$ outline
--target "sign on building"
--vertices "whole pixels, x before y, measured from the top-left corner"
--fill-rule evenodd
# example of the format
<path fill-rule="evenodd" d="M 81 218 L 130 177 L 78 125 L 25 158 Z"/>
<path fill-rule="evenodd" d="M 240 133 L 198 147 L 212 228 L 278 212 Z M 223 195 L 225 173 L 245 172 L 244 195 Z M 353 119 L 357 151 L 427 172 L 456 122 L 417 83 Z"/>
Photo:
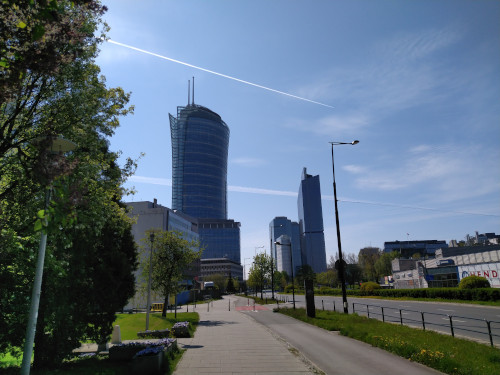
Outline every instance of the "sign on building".
<path fill-rule="evenodd" d="M 500 263 L 498 262 L 496 263 L 488 263 L 478 264 L 463 266 L 458 266 L 458 272 L 459 280 L 468 276 L 475 275 L 481 277 L 485 277 L 490 283 L 491 287 L 500 287 Z"/>

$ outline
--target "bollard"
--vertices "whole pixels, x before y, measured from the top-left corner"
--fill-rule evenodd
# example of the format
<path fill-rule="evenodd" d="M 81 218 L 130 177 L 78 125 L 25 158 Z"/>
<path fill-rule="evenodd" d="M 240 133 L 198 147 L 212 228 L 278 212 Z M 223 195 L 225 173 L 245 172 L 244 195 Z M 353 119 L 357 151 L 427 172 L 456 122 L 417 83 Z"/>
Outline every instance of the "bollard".
<path fill-rule="evenodd" d="M 353 313 L 355 313 L 355 305 L 353 302 Z"/>
<path fill-rule="evenodd" d="M 400 319 L 401 325 L 403 325 L 402 310 L 401 309 L 399 310 L 400 314 Z"/>
<path fill-rule="evenodd" d="M 324 302 L 322 299 L 322 309 L 324 312 Z"/>
<path fill-rule="evenodd" d="M 385 322 L 384 309 L 384 307 L 381 307 L 382 311 L 382 316 L 383 322 Z"/>
<path fill-rule="evenodd" d="M 370 318 L 369 306 L 367 305 L 366 304 L 367 310 L 367 317 Z"/>
<path fill-rule="evenodd" d="M 231 311 L 231 305 L 230 307 L 231 303 L 229 299 L 229 311 Z"/>
<path fill-rule="evenodd" d="M 336 312 L 336 310 L 335 301 L 333 301 L 334 312 Z"/>
<path fill-rule="evenodd" d="M 423 329 L 425 332 L 425 323 L 424 316 L 424 312 L 421 312 L 422 320 Z"/>
<path fill-rule="evenodd" d="M 112 332 L 112 338 L 111 343 L 114 344 L 121 344 L 121 334 L 120 327 L 119 325 L 115 325 Z"/>
<path fill-rule="evenodd" d="M 208 301 L 207 306 L 207 312 L 209 312 L 210 301 Z"/>
<path fill-rule="evenodd" d="M 253 310 L 253 311 L 257 311 L 255 309 L 255 301 L 254 299 Z"/>
<path fill-rule="evenodd" d="M 453 326 L 452 317 L 451 315 L 448 315 L 450 323 L 451 334 L 453 338 L 454 336 L 454 330 Z"/>
<path fill-rule="evenodd" d="M 276 300 L 277 304 L 277 310 L 279 310 L 279 299 Z"/>
<path fill-rule="evenodd" d="M 189 307 L 187 306 L 189 306 L 187 302 L 186 307 L 186 312 L 189 312 Z"/>
<path fill-rule="evenodd" d="M 247 299 L 247 306 L 249 306 L 249 299 Z"/>

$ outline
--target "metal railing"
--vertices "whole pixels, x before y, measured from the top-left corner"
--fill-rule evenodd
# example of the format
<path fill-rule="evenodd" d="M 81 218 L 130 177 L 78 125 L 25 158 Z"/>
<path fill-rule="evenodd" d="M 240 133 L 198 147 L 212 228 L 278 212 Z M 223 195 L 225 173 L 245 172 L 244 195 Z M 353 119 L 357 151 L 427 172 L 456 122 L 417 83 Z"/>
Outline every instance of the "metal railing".
<path fill-rule="evenodd" d="M 416 326 L 421 326 L 424 331 L 430 327 L 441 327 L 449 331 L 454 338 L 457 331 L 469 332 L 488 336 L 490 345 L 494 347 L 494 338 L 499 339 L 500 335 L 492 332 L 498 330 L 500 333 L 500 321 L 490 321 L 483 319 L 454 315 L 436 313 L 405 309 L 358 303 L 353 303 L 352 306 L 353 313 L 366 314 L 368 318 L 375 318 L 386 322 L 400 323 L 401 325 Z M 447 323 L 440 323 L 439 320 L 445 320 Z M 436 316 L 439 319 L 429 319 Z"/>

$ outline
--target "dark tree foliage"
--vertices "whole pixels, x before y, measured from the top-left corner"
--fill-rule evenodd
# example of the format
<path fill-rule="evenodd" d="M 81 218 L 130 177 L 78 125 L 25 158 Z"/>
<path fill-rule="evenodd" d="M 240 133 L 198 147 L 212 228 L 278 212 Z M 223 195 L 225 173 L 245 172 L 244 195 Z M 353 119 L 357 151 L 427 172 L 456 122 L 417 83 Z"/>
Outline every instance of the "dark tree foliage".
<path fill-rule="evenodd" d="M 61 66 L 72 62 L 80 55 L 88 44 L 95 38 L 93 25 L 88 20 L 96 21 L 107 9 L 97 1 L 93 0 L 1 0 L 0 5 L 0 103 L 14 98 L 23 84 L 24 75 L 28 72 L 38 75 L 54 75 Z"/>
<path fill-rule="evenodd" d="M 131 224 L 120 201 L 125 192 L 121 185 L 135 170 L 135 162 L 129 159 L 123 168 L 118 165 L 119 153 L 109 151 L 109 139 L 119 125 L 118 118 L 132 111 L 128 106 L 129 95 L 119 88 L 107 88 L 99 69 L 94 63 L 99 41 L 95 36 L 104 7 L 92 0 L 68 1 L 5 0 L 0 3 L 0 353 L 23 345 L 34 277 L 35 265 L 41 229 L 48 234 L 42 290 L 35 341 L 35 367 L 55 367 L 84 340 L 102 341 L 111 332 L 115 312 L 120 310 L 134 293 L 134 272 L 137 266 L 137 253 L 131 233 Z M 77 149 L 68 155 L 52 155 L 45 150 L 55 135 L 61 135 L 77 144 Z M 44 209 L 46 192 L 49 187 L 52 192 L 48 208 Z"/>

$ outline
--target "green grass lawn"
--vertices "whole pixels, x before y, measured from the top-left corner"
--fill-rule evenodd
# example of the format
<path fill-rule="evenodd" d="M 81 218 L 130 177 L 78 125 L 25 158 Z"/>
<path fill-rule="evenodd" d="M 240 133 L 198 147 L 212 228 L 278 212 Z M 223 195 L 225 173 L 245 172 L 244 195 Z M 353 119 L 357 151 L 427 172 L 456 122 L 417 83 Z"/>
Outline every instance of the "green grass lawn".
<path fill-rule="evenodd" d="M 176 320 L 173 313 L 168 313 L 166 318 L 162 318 L 161 313 L 151 313 L 149 319 L 149 330 L 156 330 L 171 329 L 176 322 L 182 321 L 186 321 L 190 322 L 190 333 L 193 334 L 197 326 L 199 320 L 199 316 L 196 312 L 182 313 L 178 312 Z M 139 339 L 136 332 L 145 331 L 146 318 L 146 314 L 117 314 L 117 318 L 113 324 L 113 326 L 118 325 L 120 326 L 121 338 L 123 340 L 132 340 Z"/>
<path fill-rule="evenodd" d="M 36 375 L 125 375 L 129 373 L 130 363 L 110 362 L 106 356 L 96 356 L 91 358 L 81 358 L 75 357 L 64 362 L 62 368 L 51 370 L 40 370 L 32 369 L 31 374 Z M 176 320 L 173 313 L 169 313 L 166 318 L 162 318 L 161 313 L 156 313 L 150 314 L 150 319 L 149 330 L 156 330 L 171 329 L 174 324 L 179 321 L 190 321 L 190 334 L 193 335 L 199 321 L 199 315 L 196 313 L 182 313 L 178 312 Z M 146 314 L 118 314 L 113 326 L 120 325 L 121 337 L 122 340 L 134 340 L 138 339 L 137 332 L 145 330 Z M 21 357 L 16 357 L 9 353 L 4 353 L 0 354 L 0 374 L 4 375 L 18 375 L 22 359 L 22 351 L 20 351 Z M 169 358 L 169 368 L 165 374 L 171 374 L 182 355 L 183 351 L 181 350 Z"/>
<path fill-rule="evenodd" d="M 486 345 L 433 332 L 383 322 L 354 314 L 345 314 L 329 311 L 322 311 L 316 310 L 316 318 L 308 318 L 304 309 L 292 309 L 287 308 L 278 310 L 279 312 L 330 331 L 338 331 L 343 335 L 362 341 L 396 354 L 412 361 L 418 362 L 448 374 L 459 375 L 500 375 L 500 350 Z"/>

